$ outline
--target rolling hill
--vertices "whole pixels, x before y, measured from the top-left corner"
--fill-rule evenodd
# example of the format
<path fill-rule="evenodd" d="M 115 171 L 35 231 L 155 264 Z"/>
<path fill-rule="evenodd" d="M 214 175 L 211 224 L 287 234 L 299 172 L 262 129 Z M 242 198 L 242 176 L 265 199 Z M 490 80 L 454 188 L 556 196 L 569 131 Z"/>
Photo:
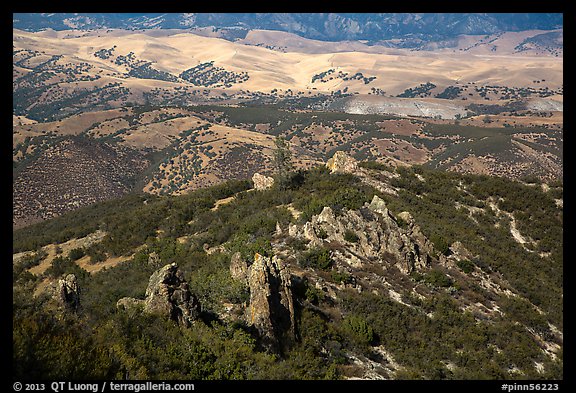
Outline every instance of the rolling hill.
<path fill-rule="evenodd" d="M 242 40 L 232 41 L 169 29 L 135 31 L 108 29 L 28 32 L 14 29 L 13 108 L 13 155 L 15 182 L 14 224 L 18 226 L 134 189 L 155 193 L 180 193 L 233 178 L 250 177 L 254 172 L 270 173 L 273 141 L 278 136 L 289 139 L 297 168 L 307 168 L 326 159 L 338 147 L 359 158 L 422 164 L 463 172 L 498 175 L 516 179 L 532 175 L 549 182 L 562 176 L 562 114 L 563 104 L 562 61 L 555 54 L 534 52 L 542 31 L 500 34 L 493 38 L 461 36 L 459 47 L 419 51 L 365 45 L 358 42 L 323 43 L 280 32 L 252 31 Z M 96 152 L 118 148 L 141 161 L 124 175 L 111 173 Z M 100 147 L 81 153 L 93 176 L 82 176 L 70 152 L 55 145 L 77 146 L 77 140 L 88 140 Z M 77 195 L 70 191 L 80 183 L 86 194 L 64 204 L 52 194 Z M 118 178 L 103 189 L 89 186 L 98 176 Z M 59 169 L 36 176 L 36 166 Z M 533 42 L 520 52 L 513 50 L 527 40 Z M 48 188 L 45 177 L 58 186 Z M 488 43 L 501 49 L 486 50 Z M 26 192 L 30 186 L 38 191 Z"/>
<path fill-rule="evenodd" d="M 563 165 L 563 14 L 17 14 L 13 14 L 13 361 L 14 380 L 317 380 L 532 380 L 558 382 L 564 378 Z"/>

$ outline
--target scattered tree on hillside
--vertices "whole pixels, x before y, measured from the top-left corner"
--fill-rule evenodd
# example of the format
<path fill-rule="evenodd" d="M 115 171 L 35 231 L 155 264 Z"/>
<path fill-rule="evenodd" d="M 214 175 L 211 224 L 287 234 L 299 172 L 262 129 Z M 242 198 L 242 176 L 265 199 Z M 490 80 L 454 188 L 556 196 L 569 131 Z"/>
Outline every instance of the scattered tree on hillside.
<path fill-rule="evenodd" d="M 289 142 L 285 139 L 281 137 L 276 137 L 275 141 L 276 149 L 274 150 L 273 159 L 274 167 L 278 183 L 281 188 L 286 186 L 289 180 L 289 174 L 293 169 L 292 159 L 291 154 L 289 147 Z"/>

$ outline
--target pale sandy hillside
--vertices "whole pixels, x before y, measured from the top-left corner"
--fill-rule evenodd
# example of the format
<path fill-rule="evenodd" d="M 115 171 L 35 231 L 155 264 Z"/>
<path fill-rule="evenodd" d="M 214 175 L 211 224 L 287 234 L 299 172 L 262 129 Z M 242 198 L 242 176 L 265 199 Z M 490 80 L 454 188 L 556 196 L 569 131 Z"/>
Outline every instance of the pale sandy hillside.
<path fill-rule="evenodd" d="M 136 62 L 151 62 L 155 69 L 177 76 L 184 71 L 203 63 L 213 62 L 213 66 L 232 73 L 248 72 L 249 80 L 233 84 L 228 90 L 244 90 L 269 92 L 275 89 L 281 90 L 330 92 L 348 88 L 349 92 L 368 93 L 374 88 L 383 90 L 388 95 L 395 95 L 421 83 L 431 82 L 441 88 L 459 83 L 473 82 L 479 85 L 501 85 L 519 87 L 532 85 L 535 80 L 545 80 L 544 85 L 555 91 L 562 85 L 562 57 L 531 55 L 529 50 L 518 54 L 510 54 L 510 49 L 526 38 L 526 34 L 510 33 L 497 39 L 500 50 L 492 51 L 484 44 L 465 51 L 446 49 L 433 52 L 394 49 L 377 53 L 367 53 L 375 49 L 359 43 L 347 43 L 327 44 L 336 52 L 324 53 L 307 53 L 316 43 L 306 42 L 301 51 L 282 52 L 254 45 L 263 35 L 279 35 L 271 32 L 255 32 L 245 39 L 253 45 L 247 45 L 218 38 L 198 36 L 185 31 L 153 32 L 140 32 L 115 30 L 86 33 L 60 32 L 49 31 L 33 33 L 14 30 L 14 50 L 22 49 L 35 50 L 64 56 L 68 62 L 85 62 L 103 71 L 102 78 L 92 83 L 101 85 L 113 80 L 136 91 L 148 91 L 155 88 L 168 88 L 189 83 L 180 79 L 174 82 L 126 77 L 129 68 L 124 64 L 117 64 L 110 59 L 102 59 L 93 55 L 96 51 L 114 48 L 114 56 L 125 56 L 132 52 Z M 279 45 L 290 43 L 295 51 L 301 40 L 284 36 Z M 320 76 L 332 70 L 331 74 Z M 464 47 L 464 41 L 458 47 Z"/>
<path fill-rule="evenodd" d="M 247 34 L 245 38 L 239 40 L 236 42 L 247 45 L 259 46 L 283 52 L 292 52 L 312 54 L 356 51 L 366 53 L 391 53 L 393 49 L 378 45 L 368 45 L 359 41 L 349 41 L 331 42 L 315 40 L 302 37 L 295 34 L 281 31 L 261 30 L 250 30 Z"/>
<path fill-rule="evenodd" d="M 561 47 L 556 52 L 550 48 L 546 49 L 546 44 L 554 43 L 561 46 L 563 41 L 562 36 L 562 30 L 528 30 L 520 32 L 503 32 L 486 35 L 463 35 L 444 41 L 422 43 L 414 48 L 426 52 L 438 51 L 445 52 L 467 52 L 471 54 L 490 55 L 499 55 L 522 54 L 532 56 L 562 56 L 563 52 Z M 347 41 L 331 42 L 308 39 L 292 33 L 266 30 L 252 30 L 247 33 L 246 37 L 236 42 L 243 44 L 263 47 L 283 52 L 293 52 L 313 54 L 344 52 L 356 52 L 382 54 L 395 54 L 402 53 L 403 49 L 395 49 L 406 44 L 406 39 L 392 39 L 368 44 L 364 41 Z"/>
<path fill-rule="evenodd" d="M 472 54 L 485 55 L 516 55 L 554 57 L 562 57 L 563 53 L 563 34 L 562 30 L 554 30 L 550 31 L 540 30 L 529 30 L 518 32 L 504 32 L 488 35 L 481 36 L 475 35 L 465 35 L 458 37 L 457 44 L 454 48 L 447 48 L 446 51 L 461 52 L 467 52 Z"/>

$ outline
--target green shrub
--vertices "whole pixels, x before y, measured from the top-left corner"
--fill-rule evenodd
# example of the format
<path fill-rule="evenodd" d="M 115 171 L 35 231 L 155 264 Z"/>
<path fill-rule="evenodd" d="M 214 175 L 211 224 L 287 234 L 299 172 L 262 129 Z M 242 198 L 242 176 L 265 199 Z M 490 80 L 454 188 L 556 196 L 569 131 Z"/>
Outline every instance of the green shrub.
<path fill-rule="evenodd" d="M 457 266 L 464 272 L 468 274 L 472 272 L 474 270 L 475 266 L 472 262 L 466 259 L 462 260 L 457 261 Z"/>
<path fill-rule="evenodd" d="M 393 172 L 394 170 L 395 169 L 385 164 L 375 161 L 363 161 L 358 164 L 361 168 L 372 169 L 381 171 L 383 170 Z"/>
<path fill-rule="evenodd" d="M 190 281 L 190 286 L 202 305 L 203 310 L 222 311 L 222 303 L 229 302 L 236 304 L 244 303 L 249 301 L 249 295 L 248 290 L 243 283 L 232 278 L 229 269 L 225 263 L 215 260 L 216 257 L 210 254 L 207 266 L 199 269 L 194 272 Z"/>
<path fill-rule="evenodd" d="M 365 347 L 373 343 L 375 337 L 374 332 L 372 328 L 363 317 L 356 315 L 349 315 L 342 321 L 341 328 L 344 335 L 351 343 L 355 346 Z"/>
<path fill-rule="evenodd" d="M 73 249 L 69 252 L 68 257 L 73 261 L 75 261 L 81 258 L 85 255 L 85 250 L 82 248 L 77 248 Z"/>
<path fill-rule="evenodd" d="M 322 301 L 324 300 L 326 295 L 325 295 L 323 291 L 313 286 L 307 285 L 306 288 L 305 294 L 305 298 L 311 303 L 315 305 L 317 305 Z"/>
<path fill-rule="evenodd" d="M 42 249 L 31 255 L 25 256 L 20 262 L 18 266 L 21 270 L 26 270 L 31 268 L 40 264 L 43 259 L 47 256 L 47 252 Z"/>
<path fill-rule="evenodd" d="M 436 270 L 431 270 L 430 272 L 424 275 L 424 281 L 436 287 L 450 287 L 453 283 L 450 278 L 440 271 Z"/>
<path fill-rule="evenodd" d="M 330 252 L 327 248 L 317 247 L 319 248 L 314 248 L 302 254 L 299 262 L 302 267 L 310 267 L 319 269 L 324 270 L 329 270 L 333 264 L 333 261 L 330 254 Z"/>
<path fill-rule="evenodd" d="M 273 254 L 272 247 L 270 240 L 264 237 L 257 237 L 244 233 L 235 234 L 231 241 L 226 244 L 226 249 L 232 253 L 240 252 L 243 259 L 251 263 L 254 261 L 254 256 L 256 253 L 270 258 Z"/>
<path fill-rule="evenodd" d="M 90 256 L 90 263 L 94 263 L 103 262 L 107 257 L 106 253 L 105 253 L 101 244 L 96 244 L 86 249 L 86 255 Z"/>
<path fill-rule="evenodd" d="M 344 234 L 344 240 L 351 243 L 355 243 L 358 242 L 359 238 L 356 234 L 356 233 L 350 230 L 346 230 Z"/>
<path fill-rule="evenodd" d="M 533 329 L 541 334 L 545 334 L 551 332 L 545 317 L 539 313 L 531 303 L 525 299 L 514 297 L 502 297 L 501 299 L 502 309 L 510 318 L 518 321 Z"/>
<path fill-rule="evenodd" d="M 351 284 L 353 281 L 353 277 L 349 274 L 345 272 L 335 271 L 334 269 L 331 274 L 331 278 L 334 282 L 338 283 L 347 284 Z"/>
<path fill-rule="evenodd" d="M 327 232 L 322 228 L 321 227 L 316 231 L 316 235 L 321 239 L 326 239 L 328 236 Z"/>
<path fill-rule="evenodd" d="M 408 228 L 408 222 L 401 218 L 402 217 L 396 216 L 396 221 L 399 227 L 399 228 L 404 229 Z"/>
<path fill-rule="evenodd" d="M 450 251 L 448 242 L 444 237 L 440 235 L 435 234 L 431 236 L 430 235 L 430 239 L 433 244 L 434 244 L 434 248 L 441 254 L 445 255 L 446 256 L 450 254 Z"/>
<path fill-rule="evenodd" d="M 65 258 L 61 256 L 57 256 L 52 262 L 51 266 L 45 271 L 44 275 L 53 278 L 58 278 L 67 274 L 75 274 L 79 280 L 87 276 L 88 274 L 85 270 L 81 268 L 69 258 Z"/>

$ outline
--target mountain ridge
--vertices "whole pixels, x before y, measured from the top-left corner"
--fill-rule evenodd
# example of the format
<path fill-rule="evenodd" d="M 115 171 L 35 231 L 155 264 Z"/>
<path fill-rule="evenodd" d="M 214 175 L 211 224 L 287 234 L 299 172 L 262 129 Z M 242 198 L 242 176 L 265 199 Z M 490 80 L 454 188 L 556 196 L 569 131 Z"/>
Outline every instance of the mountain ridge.
<path fill-rule="evenodd" d="M 410 36 L 430 41 L 450 38 L 463 34 L 491 34 L 503 31 L 518 31 L 535 29 L 550 30 L 562 28 L 563 22 L 563 14 L 539 13 L 492 13 L 437 14 L 433 13 L 415 14 L 382 13 L 366 14 L 307 13 L 245 14 L 241 13 L 137 14 L 14 14 L 13 16 L 13 27 L 35 31 L 42 29 L 51 28 L 55 30 L 109 28 L 137 29 L 176 28 L 198 28 L 213 27 L 219 29 L 253 30 L 258 29 L 287 31 L 309 38 L 327 41 L 356 40 L 367 40 L 373 42 L 395 38 L 403 38 Z"/>

